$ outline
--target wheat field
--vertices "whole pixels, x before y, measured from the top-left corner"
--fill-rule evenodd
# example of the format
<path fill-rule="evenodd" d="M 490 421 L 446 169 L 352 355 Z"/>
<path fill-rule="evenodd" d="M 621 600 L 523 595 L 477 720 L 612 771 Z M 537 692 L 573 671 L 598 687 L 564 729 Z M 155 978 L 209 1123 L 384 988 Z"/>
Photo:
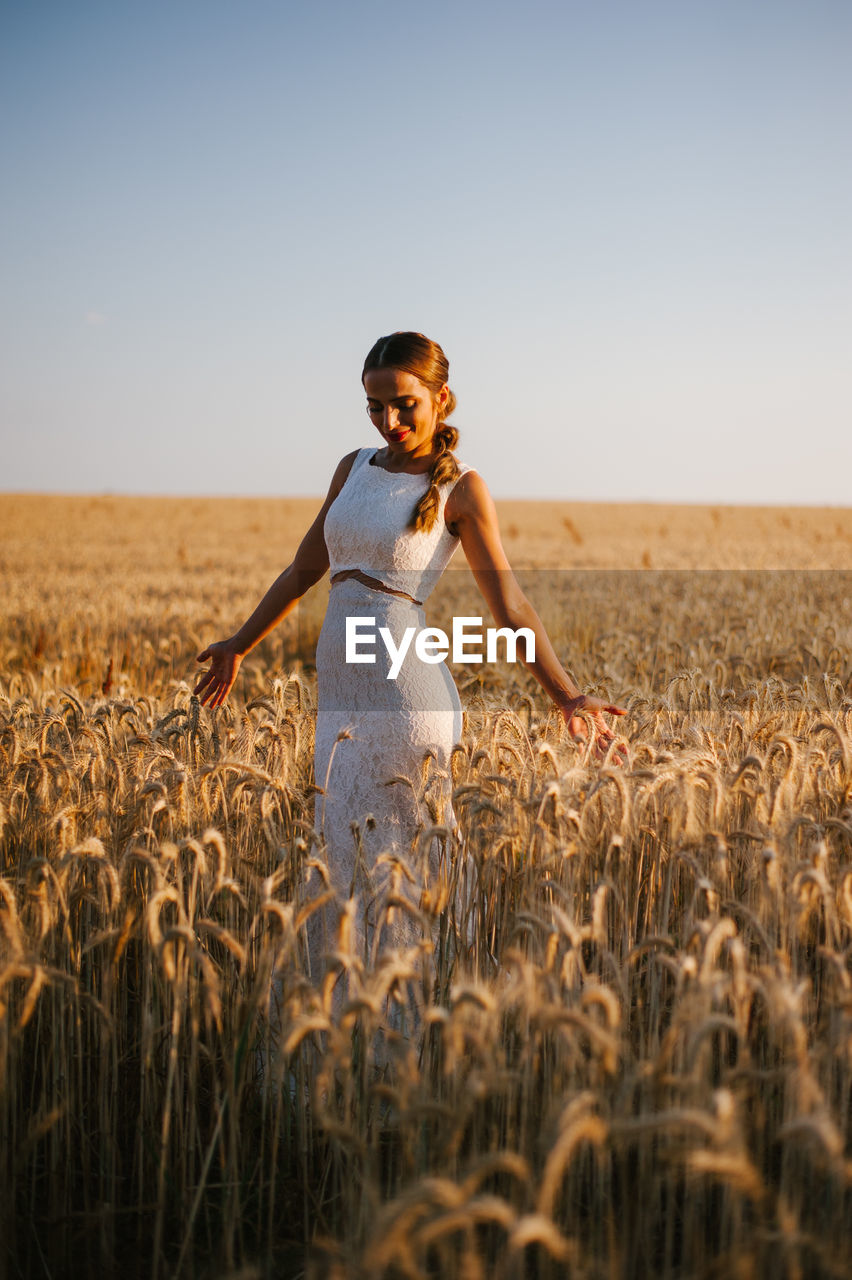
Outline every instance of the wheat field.
<path fill-rule="evenodd" d="M 428 761 L 419 780 L 424 834 L 444 832 L 443 878 L 420 901 L 418 945 L 368 964 L 351 944 L 351 915 L 344 910 L 332 962 L 346 999 L 305 967 L 305 922 L 322 901 L 323 851 L 313 824 L 313 652 L 327 589 L 322 583 L 246 661 L 229 705 L 212 715 L 191 696 L 197 650 L 236 627 L 290 556 L 318 506 L 314 501 L 75 498 L 0 496 L 0 1271 L 5 1277 L 311 1277 L 332 1280 L 465 1280 L 838 1277 L 852 1275 L 852 522 L 852 510 L 619 507 L 550 503 L 498 503 L 507 551 L 575 680 L 625 705 L 626 762 L 598 761 L 572 742 L 523 667 L 456 669 L 466 728 L 452 761 L 453 804 L 463 843 L 428 806 Z M 447 573 L 433 599 L 437 626 L 452 612 L 484 612 L 463 569 Z"/>

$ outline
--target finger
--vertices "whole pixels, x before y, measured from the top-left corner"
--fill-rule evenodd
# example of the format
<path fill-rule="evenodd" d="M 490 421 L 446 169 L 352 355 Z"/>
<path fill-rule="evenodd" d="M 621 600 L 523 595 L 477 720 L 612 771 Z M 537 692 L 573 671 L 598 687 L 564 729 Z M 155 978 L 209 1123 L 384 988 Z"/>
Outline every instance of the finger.
<path fill-rule="evenodd" d="M 207 673 L 206 678 L 199 682 L 197 688 L 200 692 L 199 697 L 201 704 L 213 708 L 220 704 L 221 678 L 212 670 Z"/>
<path fill-rule="evenodd" d="M 197 656 L 196 661 L 199 662 L 203 662 L 209 660 L 211 656 L 210 649 L 206 648 Z"/>
<path fill-rule="evenodd" d="M 628 759 L 628 754 L 624 743 L 617 740 L 612 736 L 606 741 L 606 750 L 609 754 L 612 761 L 619 764 L 622 763 Z"/>
<path fill-rule="evenodd" d="M 591 714 L 596 717 L 604 713 L 616 715 L 623 715 L 627 714 L 626 709 L 614 704 L 605 703 L 601 700 L 595 699 L 591 705 L 583 709 L 586 714 Z"/>
<path fill-rule="evenodd" d="M 215 687 L 211 684 L 210 686 L 199 699 L 202 706 L 214 707 L 217 694 Z"/>
<path fill-rule="evenodd" d="M 233 682 L 222 679 L 211 703 L 211 707 L 216 708 L 220 707 L 225 701 L 232 686 Z"/>

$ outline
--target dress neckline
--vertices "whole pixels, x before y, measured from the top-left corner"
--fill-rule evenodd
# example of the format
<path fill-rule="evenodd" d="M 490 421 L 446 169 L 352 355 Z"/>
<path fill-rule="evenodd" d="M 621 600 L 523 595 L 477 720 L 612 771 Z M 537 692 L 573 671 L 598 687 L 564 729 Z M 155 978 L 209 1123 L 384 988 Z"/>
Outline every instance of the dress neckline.
<path fill-rule="evenodd" d="M 429 476 L 429 471 L 417 472 L 413 473 L 400 470 L 394 471 L 382 466 L 375 461 L 378 451 L 378 447 L 376 447 L 367 462 L 372 469 L 394 476 L 407 476 L 411 478 L 421 478 Z"/>

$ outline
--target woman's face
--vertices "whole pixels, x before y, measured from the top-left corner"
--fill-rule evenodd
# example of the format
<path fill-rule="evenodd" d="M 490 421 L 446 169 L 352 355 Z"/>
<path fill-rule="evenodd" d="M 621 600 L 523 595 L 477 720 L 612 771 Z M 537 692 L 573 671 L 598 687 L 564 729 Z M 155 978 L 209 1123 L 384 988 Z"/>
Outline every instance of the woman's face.
<path fill-rule="evenodd" d="M 437 425 L 439 412 L 446 404 L 449 392 L 446 384 L 439 392 L 436 398 L 414 374 L 391 368 L 369 370 L 364 377 L 368 414 L 392 453 L 399 456 L 420 457 L 431 453 L 433 436 Z"/>

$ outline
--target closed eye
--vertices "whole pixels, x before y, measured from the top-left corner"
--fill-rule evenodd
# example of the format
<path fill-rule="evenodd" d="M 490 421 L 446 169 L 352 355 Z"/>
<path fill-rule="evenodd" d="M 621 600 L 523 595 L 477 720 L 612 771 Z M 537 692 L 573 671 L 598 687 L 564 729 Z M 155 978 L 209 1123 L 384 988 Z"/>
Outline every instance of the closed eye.
<path fill-rule="evenodd" d="M 399 410 L 409 411 L 415 408 L 418 403 L 416 399 L 407 399 L 401 400 L 393 401 L 393 406 Z M 367 401 L 367 407 L 368 413 L 382 413 L 383 407 L 380 403 L 372 401 Z"/>

